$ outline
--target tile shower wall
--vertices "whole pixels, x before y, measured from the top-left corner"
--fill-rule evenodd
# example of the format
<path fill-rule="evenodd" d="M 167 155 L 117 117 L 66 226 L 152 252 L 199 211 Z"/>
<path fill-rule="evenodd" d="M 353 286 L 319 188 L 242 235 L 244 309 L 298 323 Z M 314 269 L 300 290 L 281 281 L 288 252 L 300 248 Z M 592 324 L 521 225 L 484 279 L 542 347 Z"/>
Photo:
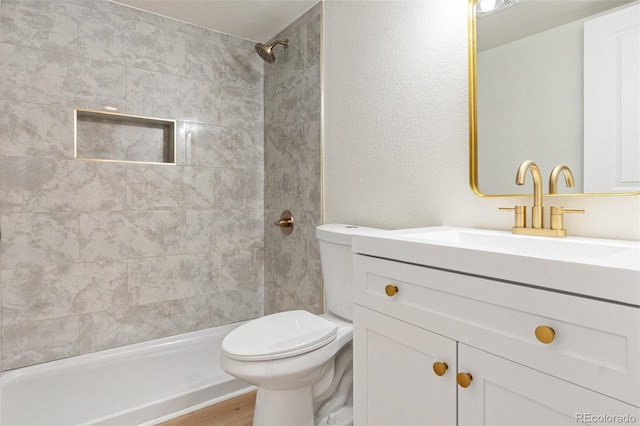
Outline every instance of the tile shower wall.
<path fill-rule="evenodd" d="M 321 22 L 322 6 L 320 2 L 273 39 L 289 39 L 290 47 L 286 50 L 279 46 L 275 48 L 276 62 L 265 66 L 265 312 L 270 313 L 293 309 L 305 309 L 315 313 L 321 312 L 322 286 L 319 248 L 315 236 L 315 227 L 321 223 L 321 101 L 320 92 Z M 295 223 L 293 234 L 285 237 L 274 224 L 283 210 L 291 210 Z"/>
<path fill-rule="evenodd" d="M 263 315 L 264 293 L 264 220 L 263 63 L 253 50 L 253 43 L 106 1 L 61 1 L 1 0 L 0 5 L 0 203 L 1 362 L 4 370 L 256 317 Z M 73 159 L 73 107 L 103 110 L 108 105 L 124 113 L 179 120 L 177 166 L 78 161 Z"/>

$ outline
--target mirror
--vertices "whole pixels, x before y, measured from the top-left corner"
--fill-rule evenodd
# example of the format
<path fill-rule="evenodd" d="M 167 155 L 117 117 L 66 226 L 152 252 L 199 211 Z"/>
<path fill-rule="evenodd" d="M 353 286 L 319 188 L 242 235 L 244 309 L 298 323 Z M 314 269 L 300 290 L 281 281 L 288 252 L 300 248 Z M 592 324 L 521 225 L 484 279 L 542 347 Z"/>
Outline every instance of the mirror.
<path fill-rule="evenodd" d="M 483 0 L 493 5 L 503 3 L 504 7 L 485 13 L 476 13 L 478 0 L 469 0 L 470 184 L 475 193 L 482 196 L 502 196 L 531 194 L 530 176 L 522 187 L 515 184 L 516 170 L 523 160 L 533 160 L 538 164 L 544 176 L 544 193 L 548 194 L 548 176 L 556 164 L 565 164 L 573 171 L 575 187 L 567 189 L 563 178 L 558 186 L 558 194 L 640 194 L 640 76 L 640 0 L 572 0 L 556 1 L 534 0 Z M 603 30 L 599 22 L 623 15 L 624 31 L 615 30 L 615 45 L 599 45 Z M 603 70 L 594 68 L 604 63 L 614 63 Z M 616 72 L 609 78 L 601 78 L 603 72 Z M 615 50 L 619 56 L 602 59 Z M 620 88 L 620 75 L 625 86 Z"/>

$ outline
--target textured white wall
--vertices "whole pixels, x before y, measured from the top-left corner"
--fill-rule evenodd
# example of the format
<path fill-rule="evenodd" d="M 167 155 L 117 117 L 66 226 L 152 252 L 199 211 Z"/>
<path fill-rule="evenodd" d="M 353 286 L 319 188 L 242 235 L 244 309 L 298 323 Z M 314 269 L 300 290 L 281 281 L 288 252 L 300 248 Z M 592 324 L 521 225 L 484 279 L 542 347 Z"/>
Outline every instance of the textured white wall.
<path fill-rule="evenodd" d="M 324 112 L 325 116 L 324 177 L 325 223 L 345 222 L 391 229 L 396 228 L 430 226 L 443 224 L 496 229 L 510 229 L 513 220 L 510 214 L 498 212 L 497 207 L 531 203 L 528 198 L 482 198 L 473 194 L 468 185 L 468 117 L 467 0 L 390 1 L 360 1 L 324 0 Z M 640 240 L 640 196 L 613 197 L 554 197 L 553 204 L 586 209 L 586 215 L 568 217 L 565 224 L 571 234 L 577 235 Z M 545 205 L 552 205 L 550 198 L 545 198 Z M 530 175 L 526 185 L 532 185 Z"/>

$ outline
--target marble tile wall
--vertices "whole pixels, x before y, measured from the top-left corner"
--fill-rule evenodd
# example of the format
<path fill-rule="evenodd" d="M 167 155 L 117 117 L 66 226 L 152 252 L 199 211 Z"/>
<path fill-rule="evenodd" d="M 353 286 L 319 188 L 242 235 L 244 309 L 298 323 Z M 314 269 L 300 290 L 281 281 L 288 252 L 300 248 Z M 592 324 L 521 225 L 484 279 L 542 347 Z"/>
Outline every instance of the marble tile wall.
<path fill-rule="evenodd" d="M 4 370 L 262 316 L 264 308 L 264 198 L 263 61 L 253 52 L 254 43 L 102 0 L 0 0 L 0 286 L 1 366 Z M 102 109 L 115 106 L 122 113 L 178 119 L 177 166 L 83 161 L 73 160 L 73 108 Z"/>
<path fill-rule="evenodd" d="M 322 284 L 319 247 L 315 237 L 315 227 L 321 223 L 321 95 L 320 66 L 321 44 L 321 19 L 322 5 L 319 3 L 273 39 L 289 39 L 290 47 L 286 50 L 279 46 L 275 48 L 276 62 L 265 65 L 265 294 L 265 312 L 270 313 L 293 309 L 305 309 L 315 313 L 322 312 Z M 290 210 L 294 216 L 295 226 L 292 235 L 284 236 L 273 223 L 279 219 L 282 210 Z"/>

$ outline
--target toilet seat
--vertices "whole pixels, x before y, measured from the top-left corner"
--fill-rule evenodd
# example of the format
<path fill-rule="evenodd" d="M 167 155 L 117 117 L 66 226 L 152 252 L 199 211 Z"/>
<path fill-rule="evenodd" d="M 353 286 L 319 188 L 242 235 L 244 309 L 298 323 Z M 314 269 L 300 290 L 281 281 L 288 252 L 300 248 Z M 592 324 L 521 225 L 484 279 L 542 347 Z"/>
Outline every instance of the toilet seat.
<path fill-rule="evenodd" d="M 281 359 L 306 353 L 326 345 L 336 339 L 338 328 L 336 324 L 321 317 L 302 310 L 277 313 L 265 316 L 251 321 L 237 328 L 228 334 L 222 342 L 222 351 L 229 358 L 242 361 L 259 361 Z"/>

